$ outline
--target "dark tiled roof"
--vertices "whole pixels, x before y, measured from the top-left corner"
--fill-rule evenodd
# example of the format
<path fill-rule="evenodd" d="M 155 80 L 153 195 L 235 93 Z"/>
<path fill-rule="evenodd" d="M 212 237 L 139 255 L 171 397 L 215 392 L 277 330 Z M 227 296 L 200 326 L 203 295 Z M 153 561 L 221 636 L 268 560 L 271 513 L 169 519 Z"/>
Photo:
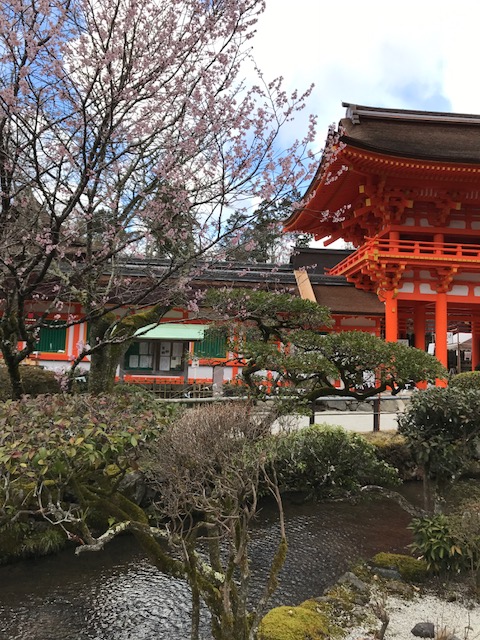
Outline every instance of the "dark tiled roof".
<path fill-rule="evenodd" d="M 290 261 L 294 269 L 298 269 L 308 267 L 308 273 L 311 277 L 314 274 L 325 275 L 325 269 L 329 269 L 335 266 L 344 259 L 353 253 L 355 250 L 341 249 L 326 249 L 304 248 L 296 248 L 293 253 Z"/>
<path fill-rule="evenodd" d="M 363 291 L 355 288 L 339 278 L 337 286 L 325 285 L 312 285 L 318 304 L 327 306 L 333 314 L 358 315 L 384 315 L 384 305 L 380 301 L 375 293 Z"/>
<path fill-rule="evenodd" d="M 294 269 L 311 266 L 308 272 L 312 283 L 339 283 L 338 277 L 325 275 L 325 270 L 334 266 L 350 254 L 351 250 L 319 249 L 298 249 L 292 257 L 290 263 L 278 265 L 271 263 L 254 263 L 213 261 L 208 263 L 197 262 L 192 268 L 191 278 L 194 283 L 216 284 L 214 286 L 231 285 L 240 286 L 244 283 L 257 284 L 268 283 L 283 285 L 292 285 L 296 287 L 296 280 L 294 274 Z M 121 267 L 121 276 L 138 277 L 161 278 L 168 275 L 171 267 L 169 260 L 135 258 L 124 262 Z"/>
<path fill-rule="evenodd" d="M 342 141 L 349 145 L 391 155 L 440 161 L 467 163 L 480 163 L 480 115 L 456 114 L 405 110 L 382 109 L 354 105 L 343 103 L 347 108 L 347 116 L 339 122 L 344 131 Z"/>

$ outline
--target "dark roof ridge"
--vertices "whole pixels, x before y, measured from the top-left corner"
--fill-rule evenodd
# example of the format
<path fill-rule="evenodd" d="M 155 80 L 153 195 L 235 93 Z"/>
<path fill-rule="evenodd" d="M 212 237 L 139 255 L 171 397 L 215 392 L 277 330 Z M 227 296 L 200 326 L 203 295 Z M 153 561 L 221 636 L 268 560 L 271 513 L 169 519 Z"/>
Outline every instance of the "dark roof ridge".
<path fill-rule="evenodd" d="M 342 106 L 347 108 L 346 117 L 350 119 L 354 124 L 358 124 L 361 116 L 380 119 L 390 119 L 427 122 L 439 122 L 443 124 L 467 124 L 480 125 L 480 115 L 474 114 L 464 114 L 448 112 L 440 112 L 404 109 L 399 109 L 372 107 L 363 105 L 358 105 L 346 102 L 342 102 Z"/>

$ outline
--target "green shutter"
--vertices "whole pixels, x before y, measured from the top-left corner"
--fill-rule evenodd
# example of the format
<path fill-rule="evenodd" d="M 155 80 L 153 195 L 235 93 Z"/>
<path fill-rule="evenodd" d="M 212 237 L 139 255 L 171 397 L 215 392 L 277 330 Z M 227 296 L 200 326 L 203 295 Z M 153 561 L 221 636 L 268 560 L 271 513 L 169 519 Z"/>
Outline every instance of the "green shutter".
<path fill-rule="evenodd" d="M 201 358 L 225 358 L 226 356 L 227 340 L 225 332 L 213 331 L 206 334 L 206 337 L 201 341 L 194 343 L 194 355 Z"/>
<path fill-rule="evenodd" d="M 139 367 L 130 367 L 130 356 L 135 355 L 133 356 L 138 356 L 140 352 L 139 349 L 139 342 L 132 342 L 129 346 L 125 354 L 124 361 L 124 369 L 128 369 L 137 368 Z"/>
<path fill-rule="evenodd" d="M 66 337 L 67 330 L 63 322 L 47 321 L 46 326 L 41 327 L 39 340 L 36 346 L 36 350 L 43 352 L 54 352 L 65 351 Z"/>
<path fill-rule="evenodd" d="M 151 372 L 153 367 L 153 356 L 154 352 L 153 343 L 145 341 L 141 343 L 137 341 L 130 345 L 125 355 L 124 365 L 124 369 L 127 370 L 146 371 Z"/>

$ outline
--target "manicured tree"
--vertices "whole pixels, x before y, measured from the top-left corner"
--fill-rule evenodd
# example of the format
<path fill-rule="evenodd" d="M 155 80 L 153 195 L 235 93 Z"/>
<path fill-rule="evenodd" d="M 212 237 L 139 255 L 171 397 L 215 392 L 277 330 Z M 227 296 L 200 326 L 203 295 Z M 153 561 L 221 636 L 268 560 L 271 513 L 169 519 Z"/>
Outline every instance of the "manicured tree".
<path fill-rule="evenodd" d="M 358 331 L 352 332 L 328 333 L 330 321 L 328 310 L 314 303 L 291 295 L 238 289 L 233 291 L 210 292 L 206 299 L 217 315 L 218 322 L 232 326 L 232 334 L 239 333 L 245 338 L 230 346 L 238 363 L 243 365 L 242 378 L 255 396 L 259 397 L 264 387 L 264 371 L 271 371 L 269 382 L 283 398 L 289 398 L 296 402 L 310 402 L 327 395 L 349 396 L 361 401 L 388 389 L 395 395 L 411 383 L 426 380 L 432 381 L 446 376 L 446 371 L 434 357 L 422 351 L 394 343 L 389 343 L 368 333 Z M 336 379 L 343 383 L 340 389 L 335 383 Z"/>
<path fill-rule="evenodd" d="M 304 138 L 283 153 L 277 148 L 280 129 L 303 105 L 304 96 L 285 94 L 279 80 L 265 83 L 259 71 L 253 86 L 242 82 L 241 65 L 250 58 L 249 44 L 259 14 L 264 10 L 264 0 L 179 0 L 51 0 L 6 0 L 0 10 L 0 286 L 1 292 L 0 347 L 11 377 L 14 397 L 22 393 L 18 364 L 33 351 L 47 314 L 60 312 L 73 302 L 81 303 L 96 339 L 95 348 L 120 340 L 115 323 L 126 310 L 157 303 L 167 310 L 195 273 L 194 260 L 209 251 L 224 234 L 224 222 L 233 210 L 249 213 L 246 204 L 260 200 L 269 204 L 285 196 L 304 174 L 302 155 L 313 135 L 313 121 Z M 145 267 L 142 280 L 132 281 L 125 261 L 138 253 L 171 258 L 163 268 Z M 122 307 L 107 328 L 103 316 Z M 34 311 L 38 314 L 31 323 L 25 320 Z M 69 316 L 67 324 L 80 321 L 79 317 Z M 97 375 L 95 358 L 91 374 Z"/>
<path fill-rule="evenodd" d="M 444 492 L 465 470 L 469 462 L 477 455 L 480 435 L 480 396 L 477 391 L 452 388 L 432 388 L 425 391 L 414 394 L 405 412 L 399 416 L 399 431 L 405 438 L 415 460 L 422 472 L 424 487 L 424 509 L 431 513 L 441 512 Z"/>
<path fill-rule="evenodd" d="M 480 371 L 475 371 L 463 372 L 452 377 L 449 381 L 449 387 L 453 389 L 454 388 L 460 390 L 480 390 Z"/>
<path fill-rule="evenodd" d="M 268 413 L 261 417 L 243 402 L 192 409 L 162 433 L 161 437 L 150 444 L 147 460 L 143 462 L 147 469 L 147 481 L 158 490 L 159 497 L 155 504 L 159 521 L 168 523 L 168 540 L 183 562 L 185 574 L 192 589 L 193 615 L 193 629 L 198 629 L 201 597 L 207 605 L 212 617 L 212 635 L 217 640 L 247 640 L 254 638 L 256 628 L 277 585 L 277 578 L 286 556 L 287 545 L 282 504 L 272 463 L 275 458 L 275 446 L 269 435 L 274 414 Z M 277 504 L 280 524 L 277 548 L 273 553 L 269 573 L 258 601 L 251 601 L 249 595 L 251 576 L 249 553 L 250 528 L 258 512 L 259 493 L 261 488 L 273 496 Z M 199 548 L 203 550 L 202 557 L 198 555 Z"/>

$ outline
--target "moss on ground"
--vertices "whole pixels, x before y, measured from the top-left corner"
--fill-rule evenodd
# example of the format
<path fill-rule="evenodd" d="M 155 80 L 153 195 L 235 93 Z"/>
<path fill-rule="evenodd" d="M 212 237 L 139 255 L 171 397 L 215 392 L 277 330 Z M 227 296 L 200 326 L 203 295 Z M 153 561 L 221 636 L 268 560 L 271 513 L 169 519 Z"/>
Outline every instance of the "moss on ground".
<path fill-rule="evenodd" d="M 419 560 L 407 555 L 381 552 L 375 555 L 372 560 L 374 566 L 390 569 L 394 569 L 398 571 L 403 579 L 408 582 L 415 582 L 424 581 L 428 574 L 427 563 L 423 560 Z"/>
<path fill-rule="evenodd" d="M 260 623 L 258 634 L 258 640 L 325 640 L 332 637 L 335 629 L 319 605 L 314 600 L 310 600 L 295 607 L 281 606 L 273 609 L 267 613 Z"/>

